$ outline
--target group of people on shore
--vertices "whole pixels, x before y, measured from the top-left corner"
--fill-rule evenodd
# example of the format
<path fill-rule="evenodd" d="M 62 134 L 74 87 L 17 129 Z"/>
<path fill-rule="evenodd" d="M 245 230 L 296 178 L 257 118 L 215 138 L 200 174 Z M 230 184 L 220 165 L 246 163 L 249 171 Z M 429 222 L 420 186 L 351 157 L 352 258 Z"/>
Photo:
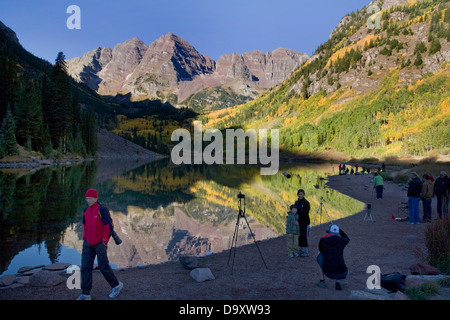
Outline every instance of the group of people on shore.
<path fill-rule="evenodd" d="M 420 201 L 422 201 L 423 207 L 423 215 L 422 222 L 431 222 L 432 214 L 432 200 L 435 196 L 437 199 L 437 205 L 436 207 L 439 220 L 444 216 L 448 215 L 448 211 L 450 194 L 450 179 L 445 171 L 441 171 L 436 180 L 434 178 L 431 174 L 423 174 L 422 180 L 416 172 L 410 172 L 410 180 L 407 193 L 408 201 L 408 213 L 409 219 L 408 224 L 420 224 Z M 374 175 L 373 181 L 377 199 L 380 200 L 383 198 L 383 191 L 384 187 L 383 178 L 379 172 L 375 172 Z"/>
<path fill-rule="evenodd" d="M 424 174 L 421 180 L 416 172 L 411 172 L 407 195 L 408 197 L 408 209 L 409 219 L 408 224 L 418 224 L 421 222 L 419 213 L 420 207 L 420 202 L 422 199 L 423 209 L 423 222 L 431 222 L 432 212 L 432 200 L 435 196 L 437 199 L 437 204 L 436 208 L 439 220 L 440 219 L 448 216 L 448 212 L 450 192 L 450 179 L 445 171 L 441 171 L 439 175 L 436 179 L 430 174 Z"/>
<path fill-rule="evenodd" d="M 423 222 L 431 222 L 431 208 L 432 198 L 436 196 L 437 200 L 437 211 L 439 218 L 448 216 L 450 185 L 450 179 L 445 171 L 442 171 L 436 181 L 431 174 L 424 174 L 421 180 L 415 172 L 410 173 L 411 180 L 409 184 L 408 193 L 409 202 L 408 200 L 409 219 L 408 224 L 415 224 L 420 223 L 419 212 L 420 199 L 423 203 Z M 320 267 L 320 280 L 316 283 L 320 287 L 325 287 L 325 276 L 335 280 L 336 290 L 342 290 L 340 280 L 346 278 L 348 270 L 343 257 L 343 253 L 344 249 L 350 240 L 347 234 L 335 224 L 332 224 L 327 231 L 326 235 L 319 240 L 319 253 L 316 260 Z M 290 208 L 287 214 L 286 224 L 287 244 L 288 255 L 290 258 L 299 257 L 308 257 L 308 237 L 310 221 L 309 214 L 311 204 L 305 199 L 305 190 L 301 189 L 297 192 L 298 200 Z M 376 190 L 377 199 L 381 200 L 383 196 L 383 179 L 380 172 L 385 170 L 384 163 L 381 170 L 376 171 L 374 175 L 374 187 Z M 342 169 L 340 166 L 340 174 Z"/>
<path fill-rule="evenodd" d="M 348 270 L 344 260 L 343 253 L 345 246 L 351 241 L 345 232 L 336 225 L 332 224 L 328 230 L 326 235 L 319 240 L 319 253 L 316 259 L 320 267 L 320 278 L 317 284 L 321 288 L 325 287 L 325 276 L 335 280 L 335 284 L 336 290 L 342 290 L 340 280 L 346 278 Z M 309 213 L 310 209 L 310 205 L 308 201 L 305 197 L 305 191 L 301 188 L 297 193 L 298 199 L 294 204 L 290 206 L 290 210 L 287 214 L 286 225 L 288 255 L 290 258 L 299 257 L 309 257 L 308 246 L 309 248 L 308 239 L 310 220 Z"/>
<path fill-rule="evenodd" d="M 339 175 L 354 174 L 361 174 L 368 173 L 368 175 L 371 171 L 380 172 L 385 172 L 386 168 L 386 167 L 385 163 L 383 163 L 375 169 L 372 168 L 372 170 L 368 167 L 361 167 L 361 173 L 359 170 L 360 166 L 357 162 L 351 169 L 348 165 L 344 164 L 339 164 L 338 168 L 339 170 Z"/>

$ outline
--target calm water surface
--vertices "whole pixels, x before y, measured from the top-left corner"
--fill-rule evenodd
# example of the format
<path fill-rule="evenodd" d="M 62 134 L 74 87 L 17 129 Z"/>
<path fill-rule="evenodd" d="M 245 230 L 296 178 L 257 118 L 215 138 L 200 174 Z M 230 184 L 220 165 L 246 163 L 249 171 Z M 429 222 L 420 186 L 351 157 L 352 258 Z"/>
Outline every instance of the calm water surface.
<path fill-rule="evenodd" d="M 77 265 L 81 264 L 82 232 L 82 214 L 85 207 L 84 194 L 88 188 L 96 188 L 100 192 L 99 201 L 109 208 L 118 234 L 123 241 L 119 247 L 111 240 L 108 247 L 110 262 L 113 267 L 123 267 L 162 263 L 176 259 L 181 255 L 192 255 L 199 256 L 229 249 L 235 229 L 238 213 L 238 193 L 242 192 L 246 197 L 245 202 L 246 216 L 256 239 L 261 240 L 277 237 L 284 233 L 285 219 L 290 204 L 295 202 L 297 189 L 302 188 L 311 204 L 310 221 L 316 220 L 316 224 L 329 222 L 327 213 L 316 214 L 323 196 L 325 207 L 333 220 L 357 213 L 363 209 L 364 204 L 325 187 L 325 178 L 330 174 L 336 174 L 337 166 L 330 164 L 311 164 L 281 168 L 278 175 L 261 177 L 259 167 L 227 165 L 219 166 L 196 165 L 188 166 L 175 166 L 167 160 L 144 164 L 130 161 L 89 163 L 68 167 L 49 168 L 26 174 L 22 173 L 0 172 L 0 274 L 14 274 L 22 266 L 46 265 L 55 262 L 66 262 Z M 254 242 L 243 219 L 239 233 L 238 246 Z M 290 172 L 291 178 L 286 178 L 281 172 Z"/>

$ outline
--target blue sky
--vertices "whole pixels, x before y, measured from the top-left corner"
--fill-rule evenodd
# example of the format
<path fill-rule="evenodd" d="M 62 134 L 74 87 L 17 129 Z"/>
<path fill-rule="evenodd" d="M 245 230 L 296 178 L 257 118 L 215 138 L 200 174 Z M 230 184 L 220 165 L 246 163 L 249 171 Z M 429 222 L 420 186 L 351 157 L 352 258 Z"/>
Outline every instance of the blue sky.
<path fill-rule="evenodd" d="M 223 54 L 250 52 L 255 50 L 270 51 L 282 47 L 312 54 L 318 45 L 326 41 L 331 31 L 345 14 L 358 10 L 370 2 L 370 0 L 318 0 L 314 1 L 296 0 L 145 0 L 0 0 L 0 21 L 15 31 L 23 47 L 35 55 L 53 63 L 58 51 L 63 51 L 67 59 L 79 56 L 98 47 L 112 47 L 133 37 L 138 37 L 147 45 L 161 36 L 171 32 L 183 38 L 196 48 L 201 54 L 205 54 L 216 60 Z M 65 24 L 69 16 L 66 12 L 69 5 L 78 5 L 81 10 L 81 30 L 69 30 Z"/>

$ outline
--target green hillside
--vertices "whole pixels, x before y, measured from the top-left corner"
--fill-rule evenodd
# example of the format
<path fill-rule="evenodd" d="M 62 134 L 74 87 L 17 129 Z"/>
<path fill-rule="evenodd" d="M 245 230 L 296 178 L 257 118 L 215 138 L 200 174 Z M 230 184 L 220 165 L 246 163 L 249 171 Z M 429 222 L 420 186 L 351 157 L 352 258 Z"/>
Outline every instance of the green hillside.
<path fill-rule="evenodd" d="M 369 29 L 367 23 L 368 16 L 366 7 L 347 15 L 332 33 L 328 41 L 318 47 L 312 58 L 294 72 L 285 82 L 261 95 L 255 100 L 246 104 L 227 109 L 209 113 L 202 118 L 206 128 L 224 129 L 230 127 L 280 129 L 280 147 L 287 152 L 338 152 L 355 157 L 450 154 L 450 63 L 450 14 L 449 1 L 409 1 L 402 5 L 386 8 L 380 12 L 381 29 Z M 377 3 L 382 8 L 383 0 Z"/>

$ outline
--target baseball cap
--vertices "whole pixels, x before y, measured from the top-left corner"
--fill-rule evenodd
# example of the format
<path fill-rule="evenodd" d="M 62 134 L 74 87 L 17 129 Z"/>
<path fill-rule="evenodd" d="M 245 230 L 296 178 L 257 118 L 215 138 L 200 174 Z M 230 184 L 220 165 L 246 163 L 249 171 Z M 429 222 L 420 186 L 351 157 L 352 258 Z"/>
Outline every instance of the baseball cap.
<path fill-rule="evenodd" d="M 339 235 L 339 227 L 336 225 L 334 224 L 330 226 L 329 231 L 331 233 L 336 234 L 334 235 Z"/>

